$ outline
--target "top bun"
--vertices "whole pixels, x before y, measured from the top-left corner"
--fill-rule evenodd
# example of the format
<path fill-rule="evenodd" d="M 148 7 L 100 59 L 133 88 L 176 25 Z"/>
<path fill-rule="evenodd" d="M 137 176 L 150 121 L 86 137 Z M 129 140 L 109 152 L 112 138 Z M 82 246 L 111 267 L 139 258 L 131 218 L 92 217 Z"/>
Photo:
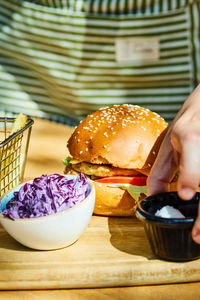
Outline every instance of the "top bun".
<path fill-rule="evenodd" d="M 134 105 L 125 104 L 123 105 L 116 105 L 103 108 L 89 115 L 78 125 L 68 142 L 67 146 L 71 155 L 75 160 L 88 162 L 95 164 L 109 164 L 115 167 L 131 169 L 150 169 L 155 159 L 160 144 L 164 136 L 164 132 L 168 125 L 159 115 L 147 109 Z"/>

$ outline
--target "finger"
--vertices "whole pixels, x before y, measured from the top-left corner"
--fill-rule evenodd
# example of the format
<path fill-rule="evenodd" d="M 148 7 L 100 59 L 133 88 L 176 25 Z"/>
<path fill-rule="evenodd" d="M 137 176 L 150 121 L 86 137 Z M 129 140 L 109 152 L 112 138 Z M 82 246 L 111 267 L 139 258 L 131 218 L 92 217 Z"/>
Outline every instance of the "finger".
<path fill-rule="evenodd" d="M 175 153 L 173 149 L 170 144 L 164 143 L 161 147 L 155 162 L 153 166 L 150 174 L 147 180 L 148 194 L 150 195 L 162 192 L 167 192 L 169 189 L 169 183 L 172 179 L 174 176 L 177 169 L 177 160 L 175 156 Z"/>
<path fill-rule="evenodd" d="M 200 143 L 199 138 L 192 137 L 188 140 L 182 145 L 182 149 L 180 159 L 180 172 L 178 180 L 177 189 L 178 187 L 178 193 L 181 198 L 185 200 L 188 200 L 192 198 L 196 192 L 199 185 L 200 179 Z"/>
<path fill-rule="evenodd" d="M 198 210 L 198 215 L 195 221 L 192 231 L 192 237 L 194 241 L 198 244 L 200 244 L 200 203 L 199 201 Z"/>

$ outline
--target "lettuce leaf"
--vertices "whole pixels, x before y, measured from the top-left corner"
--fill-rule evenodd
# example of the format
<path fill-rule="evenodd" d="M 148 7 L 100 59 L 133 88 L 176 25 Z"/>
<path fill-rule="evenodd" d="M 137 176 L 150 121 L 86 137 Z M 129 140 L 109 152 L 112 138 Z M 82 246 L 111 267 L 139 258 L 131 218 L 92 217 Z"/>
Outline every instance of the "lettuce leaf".
<path fill-rule="evenodd" d="M 63 164 L 69 167 L 70 168 L 72 168 L 72 164 L 69 162 L 73 159 L 72 158 L 68 156 L 69 157 L 65 157 L 67 158 L 62 160 Z"/>
<path fill-rule="evenodd" d="M 136 202 L 138 202 L 141 194 L 143 193 L 143 194 L 147 195 L 147 186 L 140 186 L 129 184 L 108 184 L 109 186 L 118 187 L 119 187 L 125 190 L 134 198 Z"/>

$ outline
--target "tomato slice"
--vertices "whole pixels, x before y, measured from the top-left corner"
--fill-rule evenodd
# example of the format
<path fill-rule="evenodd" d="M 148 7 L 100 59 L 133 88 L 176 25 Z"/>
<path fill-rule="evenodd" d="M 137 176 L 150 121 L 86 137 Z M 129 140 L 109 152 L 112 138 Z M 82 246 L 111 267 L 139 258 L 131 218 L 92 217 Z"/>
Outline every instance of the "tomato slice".
<path fill-rule="evenodd" d="M 97 181 L 95 182 L 108 183 L 116 183 L 129 184 L 141 186 L 145 186 L 146 184 L 147 177 L 143 176 L 112 176 L 110 177 L 105 177 L 94 181 Z"/>

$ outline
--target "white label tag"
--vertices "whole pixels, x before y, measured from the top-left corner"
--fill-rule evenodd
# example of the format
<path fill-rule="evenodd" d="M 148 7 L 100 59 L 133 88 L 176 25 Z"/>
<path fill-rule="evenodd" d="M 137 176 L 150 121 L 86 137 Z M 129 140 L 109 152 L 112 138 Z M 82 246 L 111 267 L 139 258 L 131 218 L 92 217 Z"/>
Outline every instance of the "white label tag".
<path fill-rule="evenodd" d="M 121 63 L 128 62 L 143 62 L 145 63 L 152 60 L 159 59 L 159 40 L 156 36 L 152 38 L 132 38 L 116 39 L 116 61 Z"/>

